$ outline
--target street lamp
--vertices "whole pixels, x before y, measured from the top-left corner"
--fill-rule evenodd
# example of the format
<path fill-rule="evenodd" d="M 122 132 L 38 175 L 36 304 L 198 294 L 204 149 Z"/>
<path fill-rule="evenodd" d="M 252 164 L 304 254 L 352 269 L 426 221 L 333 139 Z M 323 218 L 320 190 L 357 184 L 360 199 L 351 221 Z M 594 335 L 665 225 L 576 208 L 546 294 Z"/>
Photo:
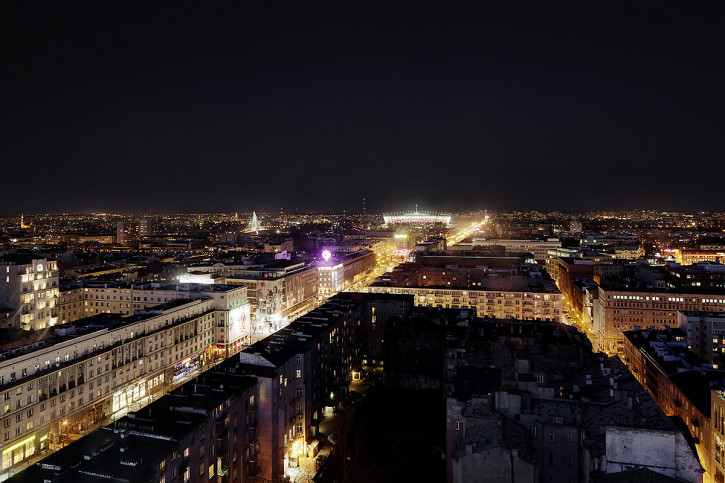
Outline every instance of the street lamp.
<path fill-rule="evenodd" d="M 67 426 L 68 422 L 67 420 L 63 420 L 62 423 L 63 427 L 63 431 L 61 431 L 61 436 L 63 447 L 66 445 L 67 431 Z M 64 438 L 64 432 L 66 436 Z"/>

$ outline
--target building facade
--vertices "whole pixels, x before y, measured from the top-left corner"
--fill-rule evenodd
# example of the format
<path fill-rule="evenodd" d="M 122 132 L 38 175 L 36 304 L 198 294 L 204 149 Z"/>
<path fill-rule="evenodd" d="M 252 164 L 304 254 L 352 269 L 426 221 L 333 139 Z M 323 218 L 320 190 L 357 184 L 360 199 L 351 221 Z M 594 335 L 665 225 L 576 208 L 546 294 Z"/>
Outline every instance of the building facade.
<path fill-rule="evenodd" d="M 367 345 L 382 344 L 382 339 L 370 334 L 371 324 L 383 327 L 389 316 L 406 314 L 414 305 L 409 297 L 351 293 L 338 295 L 320 307 L 293 322 L 286 327 L 246 348 L 236 357 L 222 364 L 238 373 L 257 377 L 259 386 L 259 455 L 255 476 L 264 480 L 278 481 L 291 468 L 297 467 L 299 456 L 311 455 L 311 439 L 317 435 L 320 422 L 331 415 L 339 397 L 352 379 L 354 373 L 359 373 L 376 349 Z"/>
<path fill-rule="evenodd" d="M 18 320 L 20 328 L 28 330 L 42 330 L 53 326 L 59 323 L 59 275 L 56 261 L 35 255 L 16 254 L 0 257 L 0 307 L 4 306 L 12 311 L 12 318 Z"/>
<path fill-rule="evenodd" d="M 11 483 L 42 481 L 85 481 L 90 476 L 115 481 L 154 482 L 197 482 L 212 483 L 249 481 L 250 467 L 257 457 L 254 448 L 257 426 L 255 412 L 258 396 L 256 379 L 228 373 L 207 372 L 143 408 L 130 413 L 113 424 L 95 430 L 79 441 L 70 444 L 10 479 Z"/>
<path fill-rule="evenodd" d="M 318 268 L 308 263 L 283 260 L 276 260 L 272 262 L 228 265 L 220 263 L 212 265 L 190 267 L 191 271 L 182 277 L 184 281 L 200 281 L 204 283 L 223 283 L 228 285 L 243 286 L 247 288 L 247 295 L 250 305 L 253 328 L 257 334 L 268 334 L 280 328 L 313 308 L 317 302 L 318 284 Z"/>
<path fill-rule="evenodd" d="M 612 354 L 622 353 L 624 340 L 621 332 L 633 330 L 637 327 L 644 328 L 678 327 L 678 311 L 696 311 L 725 312 L 725 295 L 718 291 L 671 291 L 651 289 L 620 289 L 600 286 L 594 304 L 594 317 L 593 324 L 594 336 L 592 342 L 596 350 Z"/>
<path fill-rule="evenodd" d="M 330 259 L 318 261 L 318 294 L 321 299 L 326 299 L 349 288 L 354 285 L 364 281 L 375 269 L 377 261 L 375 253 L 369 250 L 361 250 L 353 253 L 332 255 Z"/>
<path fill-rule="evenodd" d="M 2 456 L 2 473 L 8 474 L 34 455 L 63 443 L 71 433 L 78 433 L 106 422 L 118 419 L 129 411 L 139 408 L 211 366 L 214 362 L 241 350 L 241 341 L 249 337 L 249 325 L 243 323 L 244 313 L 249 316 L 244 287 L 215 286 L 216 291 L 201 293 L 154 305 L 125 316 L 103 313 L 58 327 L 51 338 L 0 353 L 0 393 L 4 402 L 1 420 L 3 427 L 0 449 Z"/>
<path fill-rule="evenodd" d="M 724 362 L 723 355 L 725 343 L 725 312 L 717 313 L 698 311 L 685 311 L 677 313 L 679 327 L 686 331 L 688 348 L 697 355 L 701 359 L 710 363 L 716 368 L 722 368 Z"/>
<path fill-rule="evenodd" d="M 711 443 L 712 452 L 711 461 L 711 471 L 713 483 L 721 483 L 725 482 L 725 392 L 721 389 L 713 389 L 711 398 L 712 404 L 712 420 Z"/>
<path fill-rule="evenodd" d="M 375 284 L 364 289 L 369 293 L 386 294 L 402 294 L 413 295 L 416 306 L 450 308 L 474 308 L 479 317 L 506 318 L 514 318 L 522 320 L 546 320 L 561 321 L 562 302 L 561 294 L 553 285 L 543 289 L 532 288 L 527 284 L 509 289 L 488 289 L 484 287 L 472 289 L 449 289 L 430 287 L 400 287 L 379 285 Z"/>
<path fill-rule="evenodd" d="M 698 457 L 707 475 L 711 475 L 711 429 L 710 395 L 712 386 L 720 384 L 725 377 L 725 371 L 712 371 L 693 354 L 686 350 L 684 336 L 676 331 L 637 330 L 624 332 L 624 349 L 622 360 L 667 416 L 678 418 L 687 429 L 691 436 L 696 448 Z"/>
<path fill-rule="evenodd" d="M 549 251 L 554 250 L 561 247 L 561 241 L 556 238 L 552 238 L 545 240 L 529 240 L 507 239 L 481 239 L 473 238 L 473 245 L 486 246 L 494 245 L 495 246 L 503 246 L 507 255 L 515 255 L 521 253 L 532 253 L 537 261 L 543 263 L 548 257 Z"/>
<path fill-rule="evenodd" d="M 59 310 L 61 323 L 67 323 L 98 314 L 116 314 L 126 316 L 156 305 L 177 300 L 188 300 L 200 298 L 209 298 L 213 300 L 217 311 L 215 322 L 216 326 L 214 343 L 216 350 L 221 352 L 220 357 L 225 358 L 241 349 L 244 342 L 248 343 L 251 329 L 250 308 L 248 301 L 246 288 L 238 285 L 214 284 L 137 283 L 127 282 L 77 282 L 66 286 L 61 290 Z"/>

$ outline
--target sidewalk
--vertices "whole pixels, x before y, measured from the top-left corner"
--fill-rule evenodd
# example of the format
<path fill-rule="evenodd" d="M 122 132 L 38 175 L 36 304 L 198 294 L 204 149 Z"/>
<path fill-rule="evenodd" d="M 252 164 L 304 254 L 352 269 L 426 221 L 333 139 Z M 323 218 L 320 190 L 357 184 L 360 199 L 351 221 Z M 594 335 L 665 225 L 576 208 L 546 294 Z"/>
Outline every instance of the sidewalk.
<path fill-rule="evenodd" d="M 298 458 L 299 462 L 299 466 L 295 468 L 288 468 L 286 473 L 290 478 L 293 483 L 306 483 L 311 482 L 317 473 L 319 467 L 326 458 L 329 457 L 332 448 L 330 442 L 325 442 L 323 446 L 315 457 L 309 457 L 301 456 Z"/>

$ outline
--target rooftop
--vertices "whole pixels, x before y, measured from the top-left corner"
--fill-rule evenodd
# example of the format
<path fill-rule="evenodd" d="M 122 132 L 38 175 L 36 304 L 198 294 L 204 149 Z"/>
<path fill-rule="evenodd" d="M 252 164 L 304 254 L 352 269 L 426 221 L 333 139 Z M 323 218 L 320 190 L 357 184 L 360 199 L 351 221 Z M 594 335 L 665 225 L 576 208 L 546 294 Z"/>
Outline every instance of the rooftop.
<path fill-rule="evenodd" d="M 227 292 L 240 289 L 239 285 L 215 284 L 208 284 L 161 282 L 111 281 L 91 281 L 83 280 L 65 281 L 61 283 L 61 291 L 68 291 L 79 288 L 98 289 L 114 288 L 131 290 L 178 291 L 193 293 L 216 292 Z"/>
<path fill-rule="evenodd" d="M 29 344 L 15 347 L 0 352 L 0 365 L 15 363 L 15 359 L 43 350 L 52 350 L 61 344 L 105 330 L 111 331 L 126 325 L 137 323 L 157 316 L 166 310 L 170 310 L 188 304 L 198 304 L 200 299 L 186 300 L 185 298 L 164 303 L 138 311 L 134 315 L 124 316 L 113 314 L 98 314 L 61 325 L 52 328 L 49 336 Z M 58 362 L 44 369 L 38 369 L 33 373 L 17 379 L 2 386 L 3 390 L 22 384 L 29 378 L 36 378 L 49 371 L 53 371 L 70 364 L 74 364 L 93 355 L 97 352 L 91 351 L 66 361 Z M 143 334 L 137 334 L 137 337 L 151 333 L 147 331 Z M 102 351 L 104 347 L 99 347 L 97 351 Z"/>
<path fill-rule="evenodd" d="M 0 256 L 0 264 L 21 265 L 25 265 L 32 264 L 36 260 L 44 260 L 53 261 L 53 258 L 49 258 L 45 256 L 33 253 L 14 253 Z"/>
<path fill-rule="evenodd" d="M 275 367 L 281 366 L 293 356 L 307 351 L 315 346 L 323 334 L 327 333 L 337 320 L 343 317 L 345 313 L 366 300 L 373 301 L 403 301 L 413 305 L 412 295 L 391 295 L 383 294 L 352 293 L 348 294 L 341 294 L 331 298 L 328 302 L 291 323 L 285 327 L 244 349 L 240 354 L 240 362 L 249 363 L 255 359 L 255 355 L 260 356 Z"/>
<path fill-rule="evenodd" d="M 178 448 L 180 440 L 194 436 L 200 424 L 209 419 L 224 401 L 240 396 L 242 392 L 256 386 L 256 379 L 217 371 L 211 369 L 142 409 L 126 416 L 116 422 L 92 432 L 40 461 L 6 481 L 15 482 L 49 481 L 61 483 L 112 481 L 117 482 L 158 481 L 157 473 L 160 463 L 173 451 Z"/>
<path fill-rule="evenodd" d="M 440 285 L 397 285 L 393 279 L 376 280 L 370 287 L 393 287 L 423 289 L 465 291 L 471 292 L 490 291 L 517 292 L 537 292 L 558 294 L 560 292 L 553 282 L 539 278 L 526 277 L 520 276 L 495 277 L 481 278 L 481 286 L 469 287 L 455 287 Z"/>
<path fill-rule="evenodd" d="M 171 438 L 160 438 L 144 435 L 134 432 L 119 432 L 105 426 L 72 443 L 5 481 L 12 483 L 43 481 L 57 483 L 113 482 L 148 481 L 154 479 L 161 461 L 177 446 Z"/>

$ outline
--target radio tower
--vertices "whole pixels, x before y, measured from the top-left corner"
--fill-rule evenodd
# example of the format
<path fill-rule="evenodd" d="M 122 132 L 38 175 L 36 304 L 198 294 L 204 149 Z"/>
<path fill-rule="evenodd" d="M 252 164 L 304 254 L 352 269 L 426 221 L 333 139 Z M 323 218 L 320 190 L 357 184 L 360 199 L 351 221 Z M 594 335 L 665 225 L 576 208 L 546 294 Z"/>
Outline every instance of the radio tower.
<path fill-rule="evenodd" d="M 366 198 L 363 198 L 363 214 L 366 214 Z"/>

